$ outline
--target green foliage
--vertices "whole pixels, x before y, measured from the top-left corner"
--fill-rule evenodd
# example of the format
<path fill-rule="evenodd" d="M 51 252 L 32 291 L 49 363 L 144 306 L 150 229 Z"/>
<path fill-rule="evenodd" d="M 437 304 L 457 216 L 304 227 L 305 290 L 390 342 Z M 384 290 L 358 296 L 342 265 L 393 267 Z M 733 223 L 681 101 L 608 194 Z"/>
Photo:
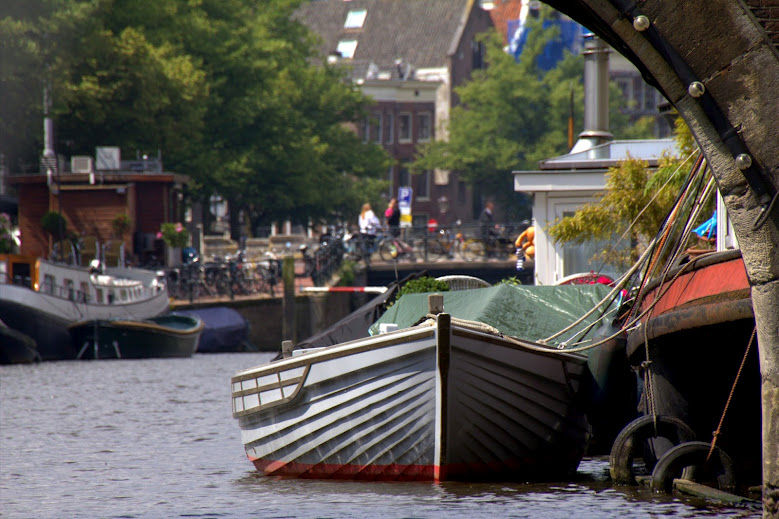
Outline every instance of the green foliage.
<path fill-rule="evenodd" d="M 428 276 L 424 276 L 419 278 L 410 280 L 403 285 L 398 292 L 396 299 L 398 299 L 405 294 L 436 292 L 444 292 L 449 291 L 449 286 L 444 282 Z"/>
<path fill-rule="evenodd" d="M 325 65 L 319 67 L 315 37 L 291 16 L 302 0 L 267 0 L 260 5 L 251 0 L 6 0 L 0 24 L 0 76 L 4 97 L 0 119 L 0 153 L 4 153 L 12 170 L 35 170 L 42 147 L 40 132 L 42 116 L 41 99 L 44 83 L 50 82 L 57 139 L 55 149 L 60 155 L 93 154 L 96 145 L 121 146 L 124 155 L 163 153 L 165 169 L 189 175 L 193 180 L 189 194 L 203 201 L 218 192 L 253 221 L 289 218 L 297 222 L 323 218 L 337 211 L 360 206 L 370 188 L 377 196 L 383 186 L 375 181 L 362 186 L 364 180 L 384 179 L 389 156 L 379 146 L 362 143 L 347 126 L 361 119 L 372 102 L 346 80 L 344 70 Z"/>
<path fill-rule="evenodd" d="M 515 286 L 523 285 L 520 279 L 515 276 L 510 276 L 512 277 L 505 278 L 501 280 L 498 284 L 505 284 Z"/>
<path fill-rule="evenodd" d="M 606 189 L 598 195 L 598 201 L 581 206 L 573 216 L 555 220 L 546 230 L 555 242 L 580 244 L 589 240 L 607 240 L 625 233 L 632 222 L 632 227 L 627 234 L 627 246 L 617 250 L 603 250 L 598 259 L 609 264 L 622 267 L 630 265 L 637 259 L 643 246 L 656 234 L 669 212 L 692 164 L 689 160 L 694 144 L 684 123 L 679 118 L 676 132 L 677 144 L 682 151 L 683 157 L 664 156 L 657 170 L 650 169 L 645 161 L 629 158 L 606 172 Z"/>
<path fill-rule="evenodd" d="M 189 243 L 189 234 L 188 232 L 181 223 L 173 223 L 167 222 L 161 224 L 161 229 L 157 236 L 158 238 L 162 238 L 169 247 L 174 247 L 181 248 L 186 247 Z"/>
<path fill-rule="evenodd" d="M 0 213 L 0 253 L 8 253 L 13 252 L 15 243 L 13 239 L 11 225 L 11 220 L 9 215 L 5 213 Z"/>
<path fill-rule="evenodd" d="M 41 225 L 44 231 L 50 234 L 54 240 L 63 240 L 67 235 L 67 224 L 66 220 L 59 212 L 53 211 L 48 211 L 41 217 Z"/>
<path fill-rule="evenodd" d="M 354 286 L 355 278 L 355 272 L 356 262 L 349 260 L 344 260 L 342 263 L 337 276 L 339 279 L 337 286 Z"/>
<path fill-rule="evenodd" d="M 123 238 L 129 231 L 131 226 L 131 222 L 128 216 L 122 213 L 117 215 L 112 221 L 112 229 L 115 237 L 119 238 Z"/>

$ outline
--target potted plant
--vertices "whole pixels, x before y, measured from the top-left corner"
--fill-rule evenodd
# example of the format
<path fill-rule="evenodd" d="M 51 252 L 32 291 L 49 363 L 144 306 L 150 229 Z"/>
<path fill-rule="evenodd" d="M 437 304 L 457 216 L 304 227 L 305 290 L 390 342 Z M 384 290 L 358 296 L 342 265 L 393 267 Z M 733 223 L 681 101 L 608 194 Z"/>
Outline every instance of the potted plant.
<path fill-rule="evenodd" d="M 68 236 L 66 219 L 58 212 L 54 211 L 48 211 L 41 217 L 41 225 L 44 231 L 48 233 L 50 238 L 49 249 L 51 250 L 55 242 L 59 244 L 58 247 L 61 251 L 63 247 L 62 241 Z M 60 252 L 59 254 L 61 258 L 65 256 Z"/>
<path fill-rule="evenodd" d="M 189 244 L 189 234 L 186 228 L 180 222 L 174 223 L 167 222 L 161 224 L 161 228 L 156 237 L 163 240 L 166 246 L 166 250 L 167 266 L 173 266 L 181 263 L 181 249 Z"/>
<path fill-rule="evenodd" d="M 10 216 L 5 213 L 0 213 L 0 253 L 12 253 L 15 245 L 12 234 L 11 221 Z"/>
<path fill-rule="evenodd" d="M 112 228 L 115 238 L 123 239 L 130 229 L 131 224 L 130 219 L 127 215 L 122 213 L 117 215 L 112 221 Z"/>

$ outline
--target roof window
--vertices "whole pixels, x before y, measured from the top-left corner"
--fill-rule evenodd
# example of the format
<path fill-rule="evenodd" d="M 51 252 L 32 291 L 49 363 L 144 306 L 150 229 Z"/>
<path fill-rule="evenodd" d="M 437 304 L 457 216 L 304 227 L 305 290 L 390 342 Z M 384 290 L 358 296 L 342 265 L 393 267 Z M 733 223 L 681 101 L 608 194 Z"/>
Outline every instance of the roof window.
<path fill-rule="evenodd" d="M 357 45 L 357 40 L 341 40 L 338 44 L 337 49 L 336 49 L 342 58 L 349 59 L 353 58 Z"/>
<path fill-rule="evenodd" d="M 344 24 L 344 28 L 349 29 L 355 29 L 362 28 L 365 19 L 367 14 L 367 9 L 360 9 L 358 10 L 350 10 L 347 15 L 346 20 Z"/>

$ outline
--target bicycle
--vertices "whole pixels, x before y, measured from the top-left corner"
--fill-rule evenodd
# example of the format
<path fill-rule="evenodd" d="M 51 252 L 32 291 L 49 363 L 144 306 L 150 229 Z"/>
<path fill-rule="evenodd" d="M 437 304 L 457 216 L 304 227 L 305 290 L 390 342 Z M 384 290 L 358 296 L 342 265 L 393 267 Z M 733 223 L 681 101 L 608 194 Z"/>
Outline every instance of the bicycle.
<path fill-rule="evenodd" d="M 416 261 L 416 252 L 413 246 L 405 242 L 398 237 L 394 237 L 390 236 L 381 240 L 378 247 L 380 258 L 384 261 L 398 261 L 402 259 L 406 259 L 409 261 Z"/>
<path fill-rule="evenodd" d="M 427 249 L 428 257 L 434 260 L 446 258 L 453 260 L 458 253 L 462 259 L 466 242 L 463 233 L 458 230 L 455 232 L 452 230 L 438 229 L 436 238 L 429 238 L 427 242 Z M 460 223 L 458 220 L 455 228 L 459 229 Z"/>
<path fill-rule="evenodd" d="M 484 260 L 490 257 L 501 259 L 506 259 L 515 254 L 514 242 L 509 236 L 504 227 L 499 234 L 487 240 L 480 238 L 471 238 L 464 241 L 463 248 L 463 258 L 467 261 L 471 261 Z"/>

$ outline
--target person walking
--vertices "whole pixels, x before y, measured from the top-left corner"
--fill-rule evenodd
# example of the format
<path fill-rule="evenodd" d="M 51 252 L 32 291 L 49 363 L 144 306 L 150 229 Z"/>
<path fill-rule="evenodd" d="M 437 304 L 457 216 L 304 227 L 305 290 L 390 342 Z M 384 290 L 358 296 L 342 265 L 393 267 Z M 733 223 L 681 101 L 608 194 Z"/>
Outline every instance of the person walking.
<path fill-rule="evenodd" d="M 493 213 L 494 209 L 494 205 L 492 201 L 488 201 L 479 218 L 480 232 L 480 237 L 484 243 L 487 257 L 491 258 L 495 256 L 495 242 L 498 234 L 497 227 L 494 222 L 494 217 Z"/>
<path fill-rule="evenodd" d="M 389 228 L 391 234 L 395 239 L 400 235 L 400 210 L 396 198 L 392 198 L 385 212 L 386 223 Z"/>
<path fill-rule="evenodd" d="M 381 224 L 378 218 L 372 210 L 370 203 L 365 203 L 362 207 L 358 220 L 360 237 L 363 244 L 364 251 L 371 255 L 375 250 L 376 235 L 381 225 Z"/>

